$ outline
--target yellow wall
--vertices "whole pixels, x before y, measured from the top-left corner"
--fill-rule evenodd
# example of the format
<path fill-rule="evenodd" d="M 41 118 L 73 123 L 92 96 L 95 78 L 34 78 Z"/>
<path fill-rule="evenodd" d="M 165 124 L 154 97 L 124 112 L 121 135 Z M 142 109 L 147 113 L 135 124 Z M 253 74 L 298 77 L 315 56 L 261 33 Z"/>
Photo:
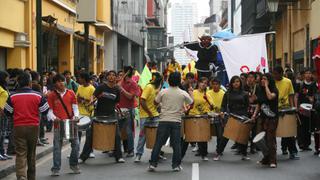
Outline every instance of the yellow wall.
<path fill-rule="evenodd" d="M 20 0 L 1 0 L 0 7 L 0 28 L 3 28 L 11 31 L 18 32 L 24 32 L 24 12 L 25 2 L 24 2 Z"/>
<path fill-rule="evenodd" d="M 13 48 L 14 46 L 14 33 L 0 28 L 0 46 L 9 48 Z"/>
<path fill-rule="evenodd" d="M 310 20 L 311 27 L 310 25 L 310 35 L 311 39 L 315 39 L 319 37 L 320 35 L 320 4 L 320 0 L 317 0 L 312 3 L 311 17 Z"/>
<path fill-rule="evenodd" d="M 111 0 L 97 0 L 97 21 L 106 23 L 107 25 L 111 26 Z"/>

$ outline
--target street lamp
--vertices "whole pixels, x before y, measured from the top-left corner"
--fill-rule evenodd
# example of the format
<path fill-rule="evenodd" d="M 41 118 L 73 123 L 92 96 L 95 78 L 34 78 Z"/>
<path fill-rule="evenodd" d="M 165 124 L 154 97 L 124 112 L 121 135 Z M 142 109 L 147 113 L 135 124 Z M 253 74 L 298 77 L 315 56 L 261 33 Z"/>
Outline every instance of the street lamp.
<path fill-rule="evenodd" d="M 272 14 L 271 31 L 276 31 L 276 14 L 278 10 L 279 0 L 267 0 L 268 8 L 269 12 Z M 272 44 L 273 48 L 272 46 L 273 52 L 273 60 L 272 62 L 274 68 L 277 62 L 276 61 L 276 33 L 274 33 L 273 36 Z"/>

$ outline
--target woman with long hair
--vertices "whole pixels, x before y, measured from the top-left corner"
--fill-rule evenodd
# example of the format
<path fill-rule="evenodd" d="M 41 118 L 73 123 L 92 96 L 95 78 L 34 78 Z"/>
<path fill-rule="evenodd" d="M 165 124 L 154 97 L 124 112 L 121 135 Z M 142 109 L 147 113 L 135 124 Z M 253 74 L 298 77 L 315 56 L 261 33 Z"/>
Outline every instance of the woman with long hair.
<path fill-rule="evenodd" d="M 243 87 L 241 79 L 239 76 L 233 76 L 230 81 L 230 86 L 228 90 L 225 94 L 223 98 L 221 110 L 222 113 L 232 113 L 241 116 L 247 116 L 248 118 L 249 99 L 249 95 L 243 89 Z M 217 161 L 221 159 L 220 158 L 229 140 L 225 137 L 222 137 L 222 138 L 219 144 L 214 157 L 213 160 Z M 251 159 L 247 156 L 247 144 L 240 144 L 238 145 L 241 155 L 242 153 L 242 160 L 247 160 Z"/>
<path fill-rule="evenodd" d="M 261 82 L 261 87 L 262 87 L 259 95 L 258 96 L 259 108 L 261 108 L 261 116 L 263 127 L 262 126 L 264 132 L 266 132 L 266 136 L 265 137 L 269 152 L 267 156 L 264 156 L 262 160 L 258 162 L 264 165 L 268 165 L 272 168 L 276 168 L 276 132 L 278 121 L 278 94 L 279 96 L 278 90 L 276 87 L 275 82 L 271 75 L 272 74 L 267 73 L 267 74 L 262 75 Z"/>

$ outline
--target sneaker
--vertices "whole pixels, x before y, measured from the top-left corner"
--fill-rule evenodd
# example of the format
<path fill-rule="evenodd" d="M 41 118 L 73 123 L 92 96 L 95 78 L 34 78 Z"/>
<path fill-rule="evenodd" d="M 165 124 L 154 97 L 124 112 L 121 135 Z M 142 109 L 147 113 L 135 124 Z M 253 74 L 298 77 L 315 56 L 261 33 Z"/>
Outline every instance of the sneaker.
<path fill-rule="evenodd" d="M 14 159 L 12 157 L 6 154 L 1 155 L 8 160 Z"/>
<path fill-rule="evenodd" d="M 70 154 L 66 156 L 68 157 L 67 158 L 69 159 L 70 158 Z"/>
<path fill-rule="evenodd" d="M 44 144 L 48 144 L 50 143 L 46 140 L 48 139 L 43 138 L 39 140 L 41 141 L 40 142 Z"/>
<path fill-rule="evenodd" d="M 117 161 L 117 163 L 125 163 L 125 160 L 123 158 L 119 158 Z"/>
<path fill-rule="evenodd" d="M 150 164 L 147 170 L 150 172 L 154 172 L 156 168 L 155 166 L 151 165 Z"/>
<path fill-rule="evenodd" d="M 290 155 L 289 159 L 294 160 L 299 160 L 300 158 L 297 154 L 293 153 L 295 154 L 290 154 Z"/>
<path fill-rule="evenodd" d="M 251 159 L 247 156 L 245 156 L 243 155 L 241 159 L 241 160 L 246 161 L 250 160 Z"/>
<path fill-rule="evenodd" d="M 80 168 L 78 167 L 80 166 L 70 166 L 71 171 L 72 169 L 72 174 L 80 174 L 81 172 Z"/>
<path fill-rule="evenodd" d="M 84 161 L 83 161 L 80 157 L 78 160 L 78 164 L 82 164 L 86 162 Z"/>
<path fill-rule="evenodd" d="M 270 164 L 263 160 L 260 161 L 257 161 L 257 164 L 262 165 L 268 165 Z"/>
<path fill-rule="evenodd" d="M 309 147 L 305 147 L 307 148 L 303 148 L 303 151 L 311 151 L 313 150 Z"/>
<path fill-rule="evenodd" d="M 45 146 L 45 144 L 43 143 L 39 140 L 38 139 L 37 146 Z"/>
<path fill-rule="evenodd" d="M 313 155 L 318 156 L 320 154 L 319 151 L 317 151 L 313 153 L 315 154 Z"/>
<path fill-rule="evenodd" d="M 286 150 L 282 150 L 282 155 L 288 155 L 288 151 Z"/>
<path fill-rule="evenodd" d="M 132 152 L 131 152 L 127 154 L 126 157 L 134 157 L 134 153 Z"/>
<path fill-rule="evenodd" d="M 53 170 L 51 174 L 51 176 L 60 176 L 60 174 L 58 170 Z"/>
<path fill-rule="evenodd" d="M 236 143 L 232 145 L 231 149 L 233 150 L 238 148 L 238 145 Z"/>
<path fill-rule="evenodd" d="M 141 161 L 141 155 L 137 155 L 134 161 L 136 163 L 142 162 Z"/>
<path fill-rule="evenodd" d="M 269 167 L 272 168 L 276 168 L 278 166 L 276 164 L 272 163 L 272 165 L 271 163 Z"/>
<path fill-rule="evenodd" d="M 0 161 L 4 161 L 8 159 L 6 158 L 2 155 L 0 153 Z"/>
<path fill-rule="evenodd" d="M 199 149 L 196 145 L 192 150 L 192 152 L 197 152 Z"/>
<path fill-rule="evenodd" d="M 219 154 L 215 154 L 213 158 L 213 161 L 220 161 L 221 157 L 221 155 Z"/>
<path fill-rule="evenodd" d="M 204 161 L 208 161 L 209 160 L 207 156 L 203 156 L 202 159 Z"/>
<path fill-rule="evenodd" d="M 95 154 L 94 153 L 90 153 L 89 158 L 95 158 Z"/>
<path fill-rule="evenodd" d="M 173 169 L 174 172 L 178 172 L 184 169 L 179 165 L 180 166 L 178 166 L 174 168 Z"/>
<path fill-rule="evenodd" d="M 159 159 L 162 160 L 167 160 L 167 158 L 165 156 L 161 155 L 159 155 Z"/>

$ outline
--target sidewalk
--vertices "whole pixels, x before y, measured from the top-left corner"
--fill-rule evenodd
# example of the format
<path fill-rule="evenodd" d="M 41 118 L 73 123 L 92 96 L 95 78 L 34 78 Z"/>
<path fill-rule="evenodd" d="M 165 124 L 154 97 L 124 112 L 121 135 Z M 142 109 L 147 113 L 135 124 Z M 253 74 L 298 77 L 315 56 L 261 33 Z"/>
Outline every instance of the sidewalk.
<path fill-rule="evenodd" d="M 51 143 L 45 146 L 37 146 L 36 153 L 36 160 L 38 160 L 47 155 L 53 151 L 53 144 L 52 146 L 53 138 L 53 133 L 51 132 L 46 132 L 45 136 L 48 138 L 48 142 Z M 4 178 L 10 174 L 15 172 L 15 156 L 11 156 L 14 158 L 12 160 L 0 161 L 0 179 Z"/>

